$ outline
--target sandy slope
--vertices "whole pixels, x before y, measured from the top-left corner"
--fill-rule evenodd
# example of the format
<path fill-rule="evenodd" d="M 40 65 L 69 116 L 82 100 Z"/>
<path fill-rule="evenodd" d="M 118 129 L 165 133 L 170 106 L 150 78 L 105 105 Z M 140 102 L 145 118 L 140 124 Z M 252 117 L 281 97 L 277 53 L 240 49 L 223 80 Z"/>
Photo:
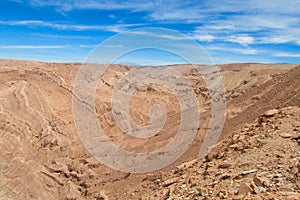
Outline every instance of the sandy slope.
<path fill-rule="evenodd" d="M 114 199 L 148 197 L 156 189 L 160 188 L 160 182 L 156 181 L 183 162 L 197 158 L 200 144 L 206 132 L 206 128 L 210 114 L 210 97 L 203 80 L 199 74 L 189 66 L 179 65 L 172 67 L 182 72 L 192 86 L 202 111 L 198 133 L 194 142 L 187 152 L 175 163 L 161 171 L 145 174 L 129 174 L 111 169 L 98 162 L 84 147 L 76 131 L 72 111 L 73 82 L 81 64 L 75 63 L 63 64 L 8 60 L 0 60 L 0 67 L 0 144 L 0 199 L 98 199 L 105 198 Z M 260 115 L 269 109 L 300 105 L 299 100 L 299 67 L 292 70 L 293 65 L 277 65 L 242 64 L 220 66 L 223 75 L 227 96 L 228 113 L 222 137 L 230 136 L 235 130 L 237 135 L 245 123 L 252 123 Z M 132 96 L 130 103 L 130 112 L 135 123 L 145 125 L 150 123 L 148 112 L 150 106 L 154 103 L 158 103 L 164 106 L 168 113 L 167 123 L 159 134 L 149 140 L 129 137 L 116 126 L 111 113 L 111 96 L 114 88 L 120 78 L 127 72 L 132 69 L 128 67 L 115 65 L 109 68 L 99 81 L 95 104 L 95 108 L 99 123 L 109 138 L 117 145 L 129 151 L 138 152 L 148 152 L 164 146 L 173 138 L 178 126 L 178 120 L 180 116 L 180 107 L 174 94 L 165 88 L 155 84 L 142 87 Z"/>

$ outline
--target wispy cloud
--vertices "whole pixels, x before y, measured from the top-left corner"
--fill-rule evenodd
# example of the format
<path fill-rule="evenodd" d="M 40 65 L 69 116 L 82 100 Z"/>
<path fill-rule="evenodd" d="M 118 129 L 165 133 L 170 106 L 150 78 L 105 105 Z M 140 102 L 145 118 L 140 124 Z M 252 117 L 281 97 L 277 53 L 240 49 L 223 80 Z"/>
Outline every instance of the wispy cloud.
<path fill-rule="evenodd" d="M 259 53 L 259 50 L 251 48 L 239 48 L 228 46 L 223 46 L 213 45 L 209 45 L 211 46 L 207 46 L 205 49 L 213 51 L 230 52 L 241 54 L 248 55 L 255 55 Z"/>
<path fill-rule="evenodd" d="M 93 10 L 97 9 L 100 10 L 126 10 L 142 11 L 151 9 L 156 3 L 156 1 L 149 1 L 141 0 L 143 1 L 135 0 L 126 0 L 122 1 L 112 0 L 105 0 L 101 1 L 93 0 L 84 0 L 86 1 L 78 0 L 68 0 L 64 1 L 56 0 L 27 0 L 28 3 L 33 7 L 44 7 L 48 6 L 53 7 L 59 12 L 67 12 L 71 10 L 88 10 L 86 9 Z"/>
<path fill-rule="evenodd" d="M 101 47 L 110 48 L 122 48 L 125 46 L 121 45 L 101 45 Z"/>
<path fill-rule="evenodd" d="M 199 34 L 194 38 L 200 41 L 211 42 L 215 40 L 226 40 L 244 45 L 256 43 L 282 43 L 293 42 L 297 44 L 300 39 L 300 34 L 297 30 L 300 25 L 300 15 L 299 10 L 300 4 L 300 0 L 288 0 L 284 1 L 280 0 L 267 1 L 255 0 L 250 1 L 230 0 L 221 3 L 217 0 L 204 1 L 192 0 L 185 1 L 181 0 L 168 0 L 164 1 L 156 0 L 126 0 L 122 1 L 116 0 L 105 0 L 101 1 L 93 0 L 69 0 L 65 1 L 57 0 L 24 0 L 33 7 L 52 7 L 60 12 L 68 12 L 74 10 L 128 10 L 132 12 L 142 11 L 145 15 L 144 19 L 161 23 L 191 23 L 202 24 L 200 27 L 204 34 Z M 120 32 L 135 26 L 134 24 L 99 25 L 75 25 L 36 21 L 23 21 L 15 25 L 29 24 L 28 25 L 44 26 L 62 30 L 74 30 L 78 31 L 91 30 L 103 30 L 113 32 Z M 247 32 L 248 36 L 234 36 L 242 33 L 240 32 Z M 109 16 L 114 18 L 117 14 Z M 263 31 L 264 35 L 258 35 Z"/>
<path fill-rule="evenodd" d="M 201 30 L 196 30 L 189 34 L 189 36 L 193 39 L 203 42 L 211 42 L 215 40 L 216 39 L 217 39 L 214 35 L 210 34 L 207 33 L 207 32 L 200 29 Z"/>
<path fill-rule="evenodd" d="M 254 41 L 255 41 L 253 37 L 246 35 L 239 35 L 235 36 L 230 36 L 228 40 L 229 42 L 238 43 L 242 45 L 248 45 L 254 43 Z"/>
<path fill-rule="evenodd" d="M 127 30 L 127 28 L 135 26 L 138 26 L 138 24 L 125 24 L 105 25 L 82 25 L 64 24 L 56 23 L 43 21 L 37 20 L 23 20 L 19 21 L 0 21 L 0 25 L 20 26 L 31 26 L 42 27 L 46 27 L 54 29 L 63 30 L 83 31 L 94 30 L 98 30 L 114 32 L 119 32 Z"/>
<path fill-rule="evenodd" d="M 101 47 L 108 48 L 122 48 L 125 46 L 121 45 L 101 45 Z M 97 47 L 99 45 L 79 45 L 80 48 L 88 48 L 92 49 Z"/>
<path fill-rule="evenodd" d="M 68 48 L 71 46 L 65 45 L 35 45 L 37 46 L 33 45 L 11 45 L 7 46 L 0 46 L 0 49 L 59 49 Z"/>
<path fill-rule="evenodd" d="M 53 15 L 47 19 L 47 16 L 41 20 L 26 20 L 14 21 L 12 20 L 4 21 L 7 17 L 2 17 L 0 21 L 0 28 L 7 26 L 19 26 L 28 27 L 29 34 L 35 33 L 37 37 L 69 39 L 90 39 L 84 37 L 88 36 L 99 39 L 111 35 L 107 33 L 100 34 L 103 31 L 118 33 L 129 29 L 151 24 L 156 27 L 161 26 L 178 30 L 184 33 L 191 38 L 196 40 L 205 47 L 212 52 L 217 52 L 219 57 L 230 56 L 240 58 L 250 57 L 259 59 L 264 55 L 266 60 L 275 58 L 275 62 L 280 59 L 292 61 L 297 60 L 291 58 L 299 58 L 298 52 L 300 44 L 300 0 L 275 0 L 269 1 L 253 0 L 249 1 L 231 0 L 225 0 L 223 3 L 218 0 L 201 1 L 197 0 L 103 0 L 22 0 L 9 0 L 17 3 L 21 3 L 29 10 L 45 10 Z M 160 32 L 156 33 L 149 33 L 141 31 L 136 31 L 135 35 L 145 35 L 158 37 L 164 39 L 170 39 L 172 44 L 177 45 L 185 40 L 186 37 L 168 35 Z M 94 48 L 96 45 L 90 45 L 94 40 L 87 41 L 69 41 L 73 48 L 78 48 L 81 52 L 87 50 L 82 48 Z M 86 15 L 88 10 L 93 13 L 102 13 L 104 17 L 101 21 Z M 66 21 L 52 21 L 52 19 L 61 19 L 59 14 L 68 15 L 68 17 L 62 18 Z M 89 20 L 89 24 L 84 24 L 83 19 Z M 115 45 L 107 48 L 120 48 Z M 73 36 L 63 35 L 71 32 Z M 274 49 L 275 45 L 281 49 L 279 50 Z M 38 19 L 29 15 L 30 19 Z M 95 33 L 100 33 L 98 38 Z M 39 44 L 36 40 L 33 44 Z M 35 27 L 34 32 L 30 29 Z M 39 28 L 44 26 L 44 30 Z M 37 33 L 40 31 L 44 33 Z"/>
<path fill-rule="evenodd" d="M 282 53 L 277 53 L 273 54 L 274 56 L 279 57 L 289 57 L 296 58 L 300 58 L 300 54 L 292 53 L 284 52 L 280 52 Z"/>
<path fill-rule="evenodd" d="M 32 36 L 35 36 L 45 38 L 51 38 L 66 39 L 73 39 L 77 40 L 80 39 L 85 40 L 93 38 L 90 36 L 74 35 L 68 35 L 52 34 L 36 33 L 31 33 Z"/>
<path fill-rule="evenodd" d="M 80 48 L 85 48 L 92 49 L 96 47 L 98 45 L 79 45 Z"/>
<path fill-rule="evenodd" d="M 155 38 L 159 38 L 175 40 L 187 40 L 187 37 L 183 35 L 181 36 L 177 34 L 166 34 L 154 32 L 144 31 L 136 30 L 138 31 L 133 31 L 129 32 L 129 34 L 140 35 L 147 36 L 151 36 Z"/>
<path fill-rule="evenodd" d="M 104 0 L 100 1 L 94 0 L 68 0 L 64 1 L 58 0 L 24 0 L 34 7 L 40 7 L 51 6 L 61 10 L 67 11 L 77 9 L 87 9 L 110 10 L 122 10 L 145 11 L 149 12 L 149 17 L 159 20 L 197 19 L 207 16 L 212 17 L 212 14 L 228 12 L 239 14 L 240 13 L 249 13 L 255 16 L 259 13 L 286 15 L 288 12 L 290 15 L 299 14 L 299 0 L 288 0 L 284 1 L 278 0 L 271 1 L 273 2 L 256 0 L 248 1 L 231 0 L 221 3 L 217 0 L 204 1 L 200 3 L 198 0 L 190 0 L 186 1 L 178 0 L 167 0 L 163 1 L 157 0 L 125 0 L 121 1 L 117 0 Z"/>
<path fill-rule="evenodd" d="M 210 42 L 214 40 L 215 38 L 215 36 L 211 35 L 207 35 L 209 34 L 205 35 L 193 35 L 192 38 L 196 40 Z"/>

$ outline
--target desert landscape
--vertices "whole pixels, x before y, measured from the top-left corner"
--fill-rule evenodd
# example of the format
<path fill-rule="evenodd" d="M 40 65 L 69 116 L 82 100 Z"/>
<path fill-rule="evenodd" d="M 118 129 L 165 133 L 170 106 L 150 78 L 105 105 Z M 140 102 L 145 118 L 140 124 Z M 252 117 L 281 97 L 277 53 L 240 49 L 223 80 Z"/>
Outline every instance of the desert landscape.
<path fill-rule="evenodd" d="M 0 199 L 127 199 L 296 199 L 300 199 L 300 85 L 300 66 L 295 64 L 269 64 L 249 63 L 216 65 L 223 80 L 225 94 L 226 112 L 224 124 L 217 142 L 205 157 L 199 157 L 199 151 L 209 128 L 212 112 L 212 95 L 203 77 L 197 70 L 209 68 L 211 66 L 195 65 L 173 65 L 167 66 L 183 75 L 191 87 L 201 111 L 195 138 L 188 148 L 176 161 L 161 169 L 144 173 L 126 172 L 111 168 L 98 161 L 84 144 L 77 130 L 73 112 L 74 84 L 79 69 L 86 64 L 78 63 L 57 63 L 4 59 L 0 59 L 0 66 L 0 156 Z M 115 121 L 112 106 L 112 98 L 118 81 L 137 67 L 113 64 L 109 66 L 98 81 L 95 97 L 94 110 L 99 125 L 109 140 L 121 148 L 131 152 L 146 153 L 163 147 L 172 141 L 180 126 L 181 112 L 181 104 L 171 90 L 158 84 L 149 84 L 139 87 L 133 82 L 131 86 L 137 90 L 130 96 L 129 105 L 130 116 L 135 124 L 143 127 L 152 123 L 149 110 L 154 103 L 164 107 L 166 114 L 166 120 L 162 129 L 150 138 L 137 138 L 125 134 Z M 140 66 L 146 72 L 154 67 L 158 74 L 164 67 Z M 178 81 L 174 88 L 185 89 L 186 85 Z M 115 102 L 122 104 L 122 97 Z M 212 81 L 217 77 L 211 76 Z M 182 120 L 193 120 L 189 118 Z"/>
<path fill-rule="evenodd" d="M 222 199 L 237 200 L 261 199 L 266 200 L 300 200 L 300 0 L 245 1 L 235 0 L 216 1 L 182 0 L 24 0 L 1 0 L 0 8 L 0 200 L 218 200 Z"/>

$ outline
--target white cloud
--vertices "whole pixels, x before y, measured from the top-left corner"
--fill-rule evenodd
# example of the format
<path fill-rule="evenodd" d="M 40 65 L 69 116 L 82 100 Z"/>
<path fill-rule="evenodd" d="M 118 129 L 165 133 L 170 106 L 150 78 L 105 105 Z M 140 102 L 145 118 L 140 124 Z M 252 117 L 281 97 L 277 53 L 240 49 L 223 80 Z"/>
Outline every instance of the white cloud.
<path fill-rule="evenodd" d="M 128 10 L 132 12 L 143 11 L 146 20 L 153 21 L 157 21 L 160 23 L 175 23 L 179 22 L 188 23 L 199 23 L 203 24 L 202 28 L 204 33 L 202 37 L 198 36 L 200 41 L 206 41 L 221 40 L 225 41 L 229 37 L 229 41 L 245 45 L 256 43 L 283 43 L 300 41 L 300 34 L 298 28 L 300 25 L 300 15 L 299 10 L 300 4 L 300 0 L 276 0 L 268 1 L 254 0 L 250 1 L 230 0 L 221 3 L 217 0 L 204 1 L 192 0 L 185 1 L 183 0 L 125 0 L 121 1 L 117 0 L 104 0 L 100 1 L 94 0 L 28 0 L 31 6 L 36 7 L 48 6 L 53 7 L 60 12 L 66 13 L 72 10 L 85 10 L 89 9 L 100 10 Z M 129 24 L 108 26 L 71 25 L 63 24 L 55 24 L 49 23 L 43 25 L 57 29 L 80 30 L 103 30 L 115 32 L 119 32 L 133 26 Z M 248 37 L 241 36 L 237 37 L 230 37 L 230 35 L 240 34 L 241 31 L 247 33 Z M 117 17 L 117 14 L 115 14 L 107 17 Z M 288 34 L 290 39 L 283 39 Z M 264 32 L 264 35 L 256 36 L 262 32 Z M 231 14 L 224 15 L 227 11 Z M 219 16 L 227 16 L 222 18 Z"/>
<path fill-rule="evenodd" d="M 299 13 L 300 0 L 272 0 L 272 2 L 268 1 L 254 0 L 248 1 L 232 0 L 228 0 L 221 3 L 219 0 L 201 1 L 201 3 L 197 0 L 163 0 L 165 1 L 157 0 L 125 0 L 121 1 L 117 0 L 67 0 L 63 1 L 59 0 L 26 0 L 34 7 L 40 7 L 49 6 L 54 7 L 58 10 L 63 11 L 67 11 L 77 9 L 87 9 L 110 10 L 120 10 L 143 11 L 148 12 L 148 16 L 154 20 L 179 20 L 190 19 L 199 20 L 201 17 L 203 20 L 212 19 L 218 14 L 226 12 L 235 13 L 237 16 L 245 14 L 247 19 L 258 19 L 258 14 L 263 14 L 278 17 L 278 19 L 284 18 L 288 15 L 298 17 Z M 261 24 L 267 23 L 278 24 L 283 24 L 282 21 L 270 21 L 267 19 L 261 18 L 258 20 L 251 20 Z"/>
<path fill-rule="evenodd" d="M 101 47 L 110 48 L 122 48 L 125 46 L 121 45 L 101 45 Z"/>
<path fill-rule="evenodd" d="M 159 7 L 153 10 L 150 15 L 149 14 L 150 19 L 164 22 L 169 20 L 171 21 L 175 20 L 176 21 L 185 21 L 189 23 L 192 23 L 202 21 L 205 16 L 197 9 L 190 8 L 188 9 L 182 9 L 174 8 L 171 4 L 164 6 L 163 4 L 163 7 Z"/>
<path fill-rule="evenodd" d="M 31 35 L 39 37 L 50 38 L 68 39 L 76 39 L 76 40 L 80 39 L 84 40 L 83 39 L 85 40 L 93 38 L 90 36 L 74 35 L 66 35 L 54 34 L 50 34 L 36 33 L 32 33 Z"/>
<path fill-rule="evenodd" d="M 235 43 L 238 43 L 242 45 L 248 45 L 254 43 L 254 41 L 255 41 L 253 37 L 246 35 L 239 35 L 237 36 L 230 36 L 228 40 L 227 41 Z"/>
<path fill-rule="evenodd" d="M 31 45 L 10 45 L 8 46 L 0 46 L 0 49 L 58 49 L 67 48 L 71 46 L 65 45 L 35 45 L 37 46 Z"/>
<path fill-rule="evenodd" d="M 238 48 L 237 52 L 239 52 L 243 54 L 250 55 L 255 55 L 259 52 L 255 49 L 241 49 L 239 50 Z"/>
<path fill-rule="evenodd" d="M 256 49 L 250 48 L 249 45 L 254 48 L 254 44 L 279 44 L 292 43 L 300 45 L 300 0 L 275 0 L 269 1 L 253 0 L 249 1 L 229 0 L 222 2 L 218 0 L 201 1 L 197 0 L 125 0 L 121 1 L 117 0 L 67 0 L 63 1 L 59 0 L 29 0 L 31 7 L 51 7 L 57 11 L 66 14 L 70 11 L 75 10 L 127 10 L 134 14 L 138 11 L 143 11 L 138 15 L 142 20 L 146 20 L 152 23 L 169 24 L 176 24 L 175 28 L 181 24 L 194 23 L 177 29 L 185 30 L 192 26 L 194 30 L 187 30 L 186 32 L 190 37 L 199 41 L 208 42 L 217 42 L 222 44 L 233 45 L 230 47 L 215 49 L 220 51 L 233 52 L 233 56 L 248 55 L 255 55 L 259 53 L 264 53 L 268 56 L 273 55 L 279 57 L 290 57 L 299 58 L 299 54 L 292 49 L 290 53 L 284 52 L 274 54 L 264 51 L 260 48 Z M 4 25 L 36 27 L 46 27 L 59 30 L 69 30 L 78 31 L 99 30 L 115 32 L 120 32 L 136 26 L 140 26 L 142 24 L 127 24 L 124 18 L 124 24 L 106 25 L 67 24 L 34 20 L 12 21 L 0 21 L 0 25 Z M 187 38 L 157 33 L 157 37 L 181 41 Z M 116 11 L 112 15 L 106 17 L 121 19 Z M 89 45 L 79 45 L 83 48 L 94 48 Z M 135 33 L 138 34 L 150 34 L 143 32 Z"/>
<path fill-rule="evenodd" d="M 212 45 L 205 47 L 205 49 L 215 51 L 215 50 L 219 51 L 228 52 L 232 52 L 240 54 L 249 55 L 255 55 L 259 53 L 260 52 L 256 49 L 250 48 L 237 48 L 229 46 L 223 46 Z"/>
<path fill-rule="evenodd" d="M 183 35 L 181 36 L 177 35 L 179 34 L 174 33 L 173 35 L 171 34 L 164 34 L 151 32 L 145 31 L 132 31 L 128 33 L 130 34 L 139 35 L 150 36 L 158 38 L 168 39 L 175 40 L 187 40 L 188 38 Z"/>
<path fill-rule="evenodd" d="M 101 45 L 101 47 L 108 48 L 122 48 L 125 46 L 121 45 Z M 91 48 L 92 49 L 97 47 L 99 45 L 79 45 L 80 48 Z"/>
<path fill-rule="evenodd" d="M 198 34 L 200 35 L 196 34 L 194 35 L 191 36 L 191 37 L 196 40 L 207 42 L 212 42 L 215 38 L 216 40 L 215 36 L 207 34 L 205 35 Z"/>
<path fill-rule="evenodd" d="M 279 36 L 271 37 L 264 37 L 260 39 L 260 43 L 276 44 L 280 44 L 290 42 L 294 40 L 295 39 L 294 37 L 290 37 L 287 35 L 283 36 Z"/>
<path fill-rule="evenodd" d="M 274 56 L 279 57 L 289 57 L 296 58 L 300 58 L 300 54 L 292 53 L 284 52 L 280 52 L 282 53 L 277 53 L 273 54 Z"/>
<path fill-rule="evenodd" d="M 80 48 L 91 48 L 91 49 L 96 47 L 96 45 L 79 45 Z"/>
<path fill-rule="evenodd" d="M 105 25 L 80 25 L 66 24 L 62 24 L 37 20 L 22 20 L 20 21 L 0 21 L 0 25 L 22 26 L 29 26 L 46 27 L 54 29 L 63 30 L 85 31 L 90 30 L 98 30 L 114 32 L 121 32 L 127 30 L 127 28 L 139 25 L 140 24 L 125 24 Z"/>
<path fill-rule="evenodd" d="M 153 6 L 153 2 L 149 1 L 128 0 L 123 1 L 105 0 L 100 1 L 94 0 L 68 0 L 64 1 L 58 0 L 29 0 L 29 3 L 34 7 L 42 7 L 49 6 L 54 7 L 59 11 L 68 11 L 78 9 L 85 9 L 112 10 L 124 10 L 126 9 L 139 11 L 140 10 L 145 10 L 149 9 Z"/>

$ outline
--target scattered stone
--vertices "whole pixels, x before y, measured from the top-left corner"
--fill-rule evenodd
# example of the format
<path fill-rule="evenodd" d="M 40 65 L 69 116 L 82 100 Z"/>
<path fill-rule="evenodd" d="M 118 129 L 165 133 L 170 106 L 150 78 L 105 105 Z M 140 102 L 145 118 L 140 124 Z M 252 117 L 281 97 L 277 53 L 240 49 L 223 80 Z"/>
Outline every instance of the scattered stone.
<path fill-rule="evenodd" d="M 245 175 L 256 172 L 257 171 L 259 170 L 256 169 L 251 169 L 253 170 L 244 171 L 240 174 Z"/>
<path fill-rule="evenodd" d="M 105 191 L 101 190 L 103 191 L 100 191 L 101 198 L 99 199 L 108 200 L 109 200 L 109 198 L 106 194 Z"/>
<path fill-rule="evenodd" d="M 232 199 L 235 200 L 240 200 L 244 199 L 244 195 L 240 194 L 241 195 L 234 195 Z"/>
<path fill-rule="evenodd" d="M 287 133 L 283 133 L 279 135 L 283 138 L 291 138 L 292 136 L 292 134 Z"/>
<path fill-rule="evenodd" d="M 226 191 L 220 191 L 218 195 L 221 199 L 223 199 L 227 198 L 227 196 Z"/>
<path fill-rule="evenodd" d="M 192 160 L 188 162 L 186 162 L 176 167 L 177 170 L 179 171 L 190 167 L 194 165 L 198 160 L 199 159 L 195 159 L 193 160 Z"/>
<path fill-rule="evenodd" d="M 264 187 L 260 186 L 258 187 L 254 187 L 254 189 L 253 189 L 255 194 L 264 193 L 266 192 L 266 189 Z"/>
<path fill-rule="evenodd" d="M 76 199 L 80 198 L 81 194 L 81 193 L 78 189 L 78 188 L 73 182 L 69 181 L 66 185 L 66 190 L 67 188 L 66 195 L 65 199 Z"/>
<path fill-rule="evenodd" d="M 178 177 L 174 177 L 174 178 L 169 179 L 163 182 L 162 185 L 163 187 L 167 187 L 177 182 L 179 178 Z"/>
<path fill-rule="evenodd" d="M 170 189 L 167 188 L 163 193 L 163 194 L 161 198 L 163 200 L 167 200 L 170 196 Z"/>
<path fill-rule="evenodd" d="M 242 183 L 239 188 L 238 193 L 240 195 L 247 195 L 253 192 L 253 189 L 246 183 Z"/>
<path fill-rule="evenodd" d="M 274 115 L 279 113 L 279 110 L 277 109 L 272 109 L 274 110 L 270 110 L 264 113 L 264 116 L 269 117 L 275 116 Z"/>
<path fill-rule="evenodd" d="M 294 134 L 292 138 L 292 139 L 297 140 L 299 140 L 300 138 L 300 133 L 296 133 L 298 134 Z"/>
<path fill-rule="evenodd" d="M 255 176 L 253 179 L 253 183 L 254 182 L 256 186 L 262 186 L 263 184 L 263 180 L 260 178 Z"/>
<path fill-rule="evenodd" d="M 238 142 L 238 143 L 230 145 L 229 147 L 236 150 L 241 150 L 243 148 L 243 144 L 240 142 Z"/>
<path fill-rule="evenodd" d="M 231 175 L 227 174 L 223 174 L 220 176 L 220 180 L 224 180 L 231 177 Z"/>
<path fill-rule="evenodd" d="M 204 196 L 209 193 L 208 192 L 207 188 L 201 187 L 199 190 L 199 192 L 201 196 Z"/>
<path fill-rule="evenodd" d="M 282 177 L 282 174 L 276 174 L 272 177 L 277 178 L 278 178 Z"/>
<path fill-rule="evenodd" d="M 291 174 L 296 175 L 299 171 L 298 167 L 297 166 L 293 166 L 290 171 Z"/>
<path fill-rule="evenodd" d="M 218 168 L 222 168 L 223 169 L 231 167 L 233 165 L 230 163 L 223 163 L 219 165 Z"/>

